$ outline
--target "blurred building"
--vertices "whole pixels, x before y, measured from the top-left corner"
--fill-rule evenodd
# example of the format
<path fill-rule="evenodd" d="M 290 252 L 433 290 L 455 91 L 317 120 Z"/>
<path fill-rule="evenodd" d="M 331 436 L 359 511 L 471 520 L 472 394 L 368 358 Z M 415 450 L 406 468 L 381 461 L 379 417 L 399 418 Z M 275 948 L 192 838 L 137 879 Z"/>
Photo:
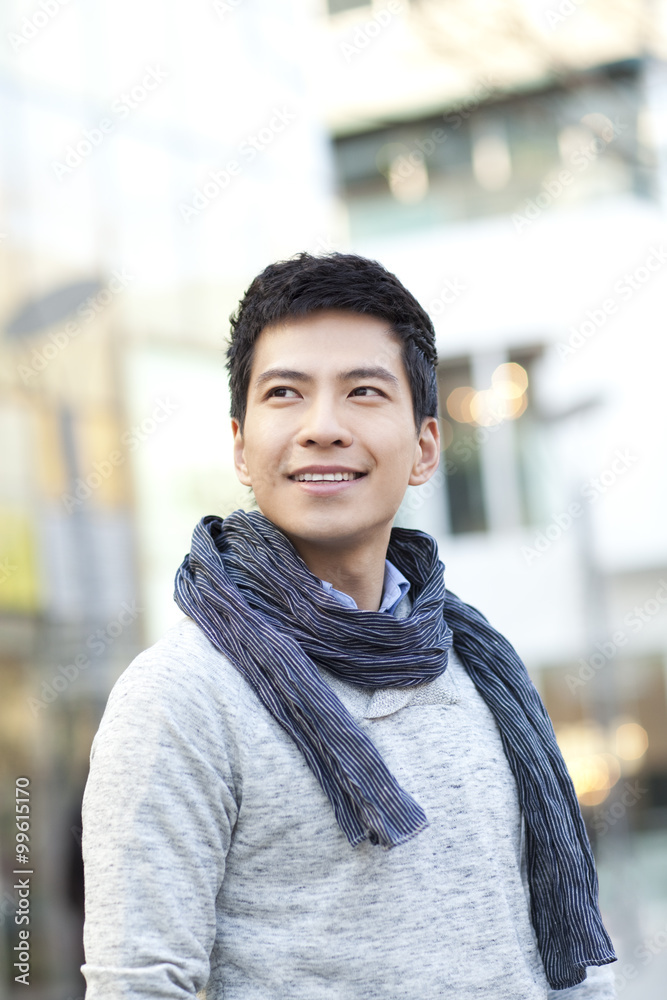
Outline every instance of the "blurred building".
<path fill-rule="evenodd" d="M 0 728 L 3 788 L 0 959 L 0 995 L 21 993 L 12 967 L 16 943 L 13 784 L 17 776 L 30 778 L 32 996 L 72 1000 L 83 995 L 81 928 L 83 915 L 80 806 L 91 744 L 111 686 L 135 655 L 179 615 L 172 602 L 174 575 L 201 515 L 233 509 L 249 501 L 232 470 L 224 349 L 229 315 L 250 278 L 268 262 L 303 249 L 326 250 L 332 210 L 333 176 L 327 138 L 308 93 L 308 59 L 318 27 L 308 3 L 207 3 L 191 13 L 177 3 L 65 5 L 6 4 L 1 15 L 0 96 L 3 142 L 0 160 L 0 258 L 5 277 L 0 288 L 0 429 L 3 459 L 0 465 L 0 664 L 3 676 Z"/>

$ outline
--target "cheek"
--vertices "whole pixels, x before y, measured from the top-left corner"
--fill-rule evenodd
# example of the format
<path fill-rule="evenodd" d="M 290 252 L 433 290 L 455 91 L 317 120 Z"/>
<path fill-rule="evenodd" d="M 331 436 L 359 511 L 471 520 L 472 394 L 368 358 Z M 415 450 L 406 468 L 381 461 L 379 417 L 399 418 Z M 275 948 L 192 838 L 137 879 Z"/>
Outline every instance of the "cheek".
<path fill-rule="evenodd" d="M 386 462 L 391 465 L 395 469 L 410 470 L 415 459 L 417 450 L 417 440 L 415 436 L 404 432 L 398 433 L 394 430 L 393 434 L 387 438 L 384 450 Z"/>
<path fill-rule="evenodd" d="M 286 414 L 275 411 L 266 411 L 261 416 L 256 418 L 253 428 L 254 438 L 257 446 L 255 450 L 269 454 L 275 451 L 276 447 L 281 447 L 293 431 Z"/>
<path fill-rule="evenodd" d="M 275 486 L 277 479 L 275 467 L 271 462 L 269 457 L 256 457 L 253 464 L 250 468 L 250 472 L 255 492 L 260 492 L 271 488 Z"/>

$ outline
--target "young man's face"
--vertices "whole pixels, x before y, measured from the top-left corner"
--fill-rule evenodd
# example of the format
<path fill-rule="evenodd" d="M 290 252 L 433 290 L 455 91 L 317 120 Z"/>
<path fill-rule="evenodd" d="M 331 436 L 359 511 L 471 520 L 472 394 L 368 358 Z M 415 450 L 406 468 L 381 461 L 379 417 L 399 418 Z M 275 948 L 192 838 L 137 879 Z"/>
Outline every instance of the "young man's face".
<path fill-rule="evenodd" d="M 306 562 L 319 550 L 350 550 L 376 543 L 385 552 L 392 522 L 408 486 L 427 482 L 438 466 L 440 448 L 437 418 L 426 418 L 418 436 L 415 427 L 410 386 L 402 361 L 400 341 L 385 321 L 372 317 L 330 310 L 264 329 L 256 342 L 248 391 L 246 416 L 243 436 L 236 420 L 232 420 L 235 464 L 240 482 L 252 487 L 260 510 L 288 536 Z M 325 473 L 345 473 L 348 481 L 315 481 Z M 306 473 L 315 479 L 299 482 L 297 476 Z"/>

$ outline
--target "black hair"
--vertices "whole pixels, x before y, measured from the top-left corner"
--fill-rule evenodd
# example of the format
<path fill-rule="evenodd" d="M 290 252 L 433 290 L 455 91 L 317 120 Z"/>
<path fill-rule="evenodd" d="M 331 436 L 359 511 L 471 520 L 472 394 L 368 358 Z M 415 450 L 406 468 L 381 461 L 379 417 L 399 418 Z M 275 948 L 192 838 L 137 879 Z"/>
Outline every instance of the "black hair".
<path fill-rule="evenodd" d="M 247 397 L 255 343 L 265 328 L 292 318 L 302 317 L 325 310 L 336 310 L 376 317 L 387 321 L 402 343 L 402 357 L 411 390 L 415 423 L 418 434 L 424 418 L 438 415 L 435 333 L 429 316 L 416 299 L 395 276 L 376 261 L 353 254 L 333 253 L 320 257 L 303 252 L 290 259 L 269 265 L 251 283 L 230 319 L 231 337 L 226 355 L 231 397 L 230 416 L 238 421 L 242 433 L 247 409 Z"/>

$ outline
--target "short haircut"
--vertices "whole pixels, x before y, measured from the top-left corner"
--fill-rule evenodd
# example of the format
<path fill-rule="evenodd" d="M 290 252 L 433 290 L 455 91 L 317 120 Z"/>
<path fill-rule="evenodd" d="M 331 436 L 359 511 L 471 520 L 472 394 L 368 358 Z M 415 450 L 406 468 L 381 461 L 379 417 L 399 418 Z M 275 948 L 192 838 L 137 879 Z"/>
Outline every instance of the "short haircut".
<path fill-rule="evenodd" d="M 416 299 L 394 275 L 377 262 L 354 254 L 334 253 L 317 257 L 303 251 L 290 259 L 269 265 L 253 280 L 230 319 L 231 339 L 226 353 L 231 397 L 230 416 L 238 421 L 242 434 L 247 408 L 247 398 L 255 344 L 263 329 L 290 319 L 300 318 L 328 309 L 375 317 L 386 321 L 402 343 L 402 358 L 411 389 L 415 424 L 418 435 L 424 418 L 438 415 L 435 333 L 429 316 Z"/>

